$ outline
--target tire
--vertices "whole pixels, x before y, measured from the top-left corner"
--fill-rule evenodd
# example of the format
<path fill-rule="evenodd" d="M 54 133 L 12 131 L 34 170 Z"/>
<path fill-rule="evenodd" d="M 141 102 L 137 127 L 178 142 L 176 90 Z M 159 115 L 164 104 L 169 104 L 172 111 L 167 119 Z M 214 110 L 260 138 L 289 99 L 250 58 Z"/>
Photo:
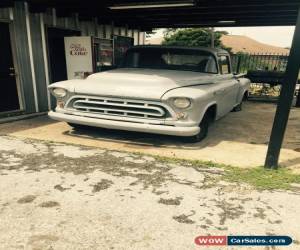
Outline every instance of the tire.
<path fill-rule="evenodd" d="M 247 101 L 248 97 L 248 93 L 246 92 L 243 97 L 240 103 L 232 109 L 232 112 L 238 112 L 242 111 L 242 108 L 243 102 Z"/>
<path fill-rule="evenodd" d="M 238 105 L 234 107 L 232 111 L 234 112 L 238 112 L 242 111 L 242 107 L 243 101 L 241 101 Z"/>
<path fill-rule="evenodd" d="M 206 113 L 203 118 L 199 126 L 200 128 L 200 129 L 199 133 L 193 136 L 187 137 L 185 139 L 186 142 L 191 143 L 196 143 L 201 141 L 205 138 L 207 137 L 209 126 L 211 122 L 211 118 L 208 113 Z"/>
<path fill-rule="evenodd" d="M 67 124 L 73 128 L 73 129 L 78 130 L 87 129 L 88 127 L 89 126 L 79 124 L 69 123 Z"/>

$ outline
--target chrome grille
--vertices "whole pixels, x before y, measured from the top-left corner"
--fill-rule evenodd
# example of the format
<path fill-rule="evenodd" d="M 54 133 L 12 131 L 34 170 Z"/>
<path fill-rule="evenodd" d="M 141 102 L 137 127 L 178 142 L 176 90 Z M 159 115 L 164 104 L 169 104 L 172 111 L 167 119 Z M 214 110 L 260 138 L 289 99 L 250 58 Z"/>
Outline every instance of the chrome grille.
<path fill-rule="evenodd" d="M 163 119 L 168 117 L 169 113 L 166 108 L 159 103 L 149 101 L 132 100 L 112 98 L 100 97 L 74 97 L 68 104 L 68 108 L 74 109 L 78 111 L 92 113 L 107 115 L 111 115 L 120 116 L 141 118 L 156 119 Z"/>

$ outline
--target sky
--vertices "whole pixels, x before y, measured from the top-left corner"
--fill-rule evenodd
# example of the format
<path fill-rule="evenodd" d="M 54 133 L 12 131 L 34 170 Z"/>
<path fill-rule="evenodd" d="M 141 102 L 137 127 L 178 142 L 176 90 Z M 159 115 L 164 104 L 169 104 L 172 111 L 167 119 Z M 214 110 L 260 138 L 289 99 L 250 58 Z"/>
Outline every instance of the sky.
<path fill-rule="evenodd" d="M 216 28 L 216 30 L 225 30 L 229 32 L 229 34 L 234 35 L 244 35 L 254 39 L 260 42 L 276 46 L 283 47 L 290 47 L 291 45 L 294 30 L 294 26 L 274 27 L 276 26 L 272 27 L 246 27 L 238 28 L 240 27 L 232 28 Z M 152 37 L 162 37 L 163 35 L 163 29 L 161 29 Z"/>

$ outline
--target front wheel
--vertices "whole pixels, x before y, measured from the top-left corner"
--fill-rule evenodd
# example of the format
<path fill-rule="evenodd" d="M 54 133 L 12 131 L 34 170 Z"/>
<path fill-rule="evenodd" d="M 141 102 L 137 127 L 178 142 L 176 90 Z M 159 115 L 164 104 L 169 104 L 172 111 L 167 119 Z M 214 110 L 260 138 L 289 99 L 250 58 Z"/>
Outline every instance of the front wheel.
<path fill-rule="evenodd" d="M 207 136 L 208 132 L 208 130 L 210 122 L 210 118 L 208 114 L 205 114 L 205 115 L 202 120 L 199 126 L 200 128 L 200 129 L 199 133 L 193 136 L 187 137 L 185 138 L 186 142 L 193 143 L 199 142 L 203 140 Z"/>
<path fill-rule="evenodd" d="M 88 127 L 89 126 L 78 124 L 73 123 L 69 123 L 67 124 L 73 128 L 73 129 L 78 130 L 87 129 Z"/>

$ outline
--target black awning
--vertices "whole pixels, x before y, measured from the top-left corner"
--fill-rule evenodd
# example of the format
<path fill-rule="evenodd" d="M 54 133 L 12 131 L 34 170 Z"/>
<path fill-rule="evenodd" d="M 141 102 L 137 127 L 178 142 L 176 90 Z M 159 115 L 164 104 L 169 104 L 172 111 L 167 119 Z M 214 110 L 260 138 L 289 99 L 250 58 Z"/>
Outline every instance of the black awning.
<path fill-rule="evenodd" d="M 100 23 L 108 23 L 113 21 L 117 25 L 122 25 L 127 24 L 131 27 L 141 28 L 145 30 L 153 28 L 166 27 L 221 27 L 262 26 L 295 25 L 300 4 L 300 0 L 273 0 L 269 1 L 259 0 L 250 0 L 246 1 L 236 0 L 140 0 L 117 0 L 113 1 L 107 0 L 27 0 L 31 12 L 43 12 L 50 8 L 56 8 L 58 16 L 69 16 L 73 13 L 79 13 L 80 19 L 92 19 L 97 17 Z M 3 1 L 9 3 L 14 1 L 8 0 Z M 148 6 L 146 8 L 140 6 L 140 5 Z"/>

